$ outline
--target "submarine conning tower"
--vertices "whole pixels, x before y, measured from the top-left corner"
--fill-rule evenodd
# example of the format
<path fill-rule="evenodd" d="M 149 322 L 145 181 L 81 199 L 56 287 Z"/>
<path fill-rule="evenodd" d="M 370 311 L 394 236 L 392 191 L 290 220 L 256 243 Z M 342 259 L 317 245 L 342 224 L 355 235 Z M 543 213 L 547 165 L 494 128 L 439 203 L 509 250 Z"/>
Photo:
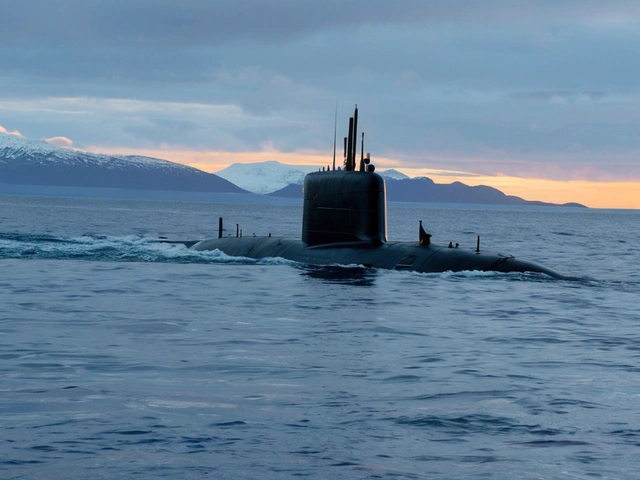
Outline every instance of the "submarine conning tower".
<path fill-rule="evenodd" d="M 386 193 L 384 179 L 375 173 L 348 171 L 312 172 L 305 177 L 302 231 L 302 241 L 309 246 L 349 242 L 380 244 L 387 241 L 386 204 Z"/>
<path fill-rule="evenodd" d="M 355 246 L 378 245 L 387 242 L 386 198 L 385 180 L 373 172 L 374 168 L 369 162 L 369 155 L 364 158 L 364 133 L 363 138 L 359 172 L 355 170 L 355 163 L 357 123 L 357 105 L 353 117 L 349 120 L 349 136 L 345 138 L 344 170 L 335 168 L 335 138 L 334 142 L 334 159 L 333 170 L 310 173 L 304 178 L 304 198 L 302 232 L 302 241 L 308 246 L 316 246 L 347 243 Z"/>

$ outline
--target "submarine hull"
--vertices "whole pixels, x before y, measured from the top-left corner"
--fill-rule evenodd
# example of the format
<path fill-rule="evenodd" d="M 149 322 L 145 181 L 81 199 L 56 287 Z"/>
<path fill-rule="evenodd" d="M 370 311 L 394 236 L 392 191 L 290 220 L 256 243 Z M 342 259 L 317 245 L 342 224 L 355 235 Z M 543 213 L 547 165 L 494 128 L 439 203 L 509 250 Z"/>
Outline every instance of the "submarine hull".
<path fill-rule="evenodd" d="M 452 248 L 436 245 L 422 246 L 417 242 L 390 242 L 375 245 L 367 241 L 357 245 L 353 242 L 328 244 L 309 246 L 299 240 L 273 237 L 228 237 L 201 241 L 190 247 L 197 251 L 219 250 L 228 255 L 256 259 L 273 257 L 282 258 L 309 265 L 360 265 L 374 268 L 404 270 L 427 273 L 470 271 L 525 272 L 540 272 L 559 279 L 563 277 L 553 270 L 538 264 L 495 253 L 474 251 L 461 248 Z"/>
<path fill-rule="evenodd" d="M 424 230 L 420 221 L 419 242 L 387 242 L 386 187 L 385 180 L 374 172 L 375 167 L 370 163 L 365 170 L 364 149 L 362 145 L 360 171 L 355 171 L 355 151 L 358 111 L 357 107 L 350 119 L 349 135 L 345 140 L 344 170 L 334 168 L 311 173 L 305 176 L 303 190 L 304 196 L 301 240 L 272 237 L 232 237 L 222 238 L 222 218 L 219 224 L 219 238 L 199 242 L 190 247 L 198 251 L 219 250 L 228 255 L 258 259 L 270 257 L 278 257 L 309 265 L 361 265 L 373 268 L 407 270 L 419 272 L 472 271 L 524 272 L 539 272 L 558 278 L 562 276 L 552 270 L 532 262 L 518 260 L 513 257 L 479 250 L 479 242 L 477 250 L 431 245 L 431 235 Z"/>

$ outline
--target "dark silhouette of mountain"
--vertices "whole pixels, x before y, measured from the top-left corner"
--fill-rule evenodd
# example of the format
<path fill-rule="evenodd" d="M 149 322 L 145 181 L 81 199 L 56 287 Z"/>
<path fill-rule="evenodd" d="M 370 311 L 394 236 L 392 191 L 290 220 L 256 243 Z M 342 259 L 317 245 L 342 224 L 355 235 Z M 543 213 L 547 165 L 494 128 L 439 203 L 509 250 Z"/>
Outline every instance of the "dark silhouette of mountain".
<path fill-rule="evenodd" d="M 303 189 L 302 185 L 298 184 L 291 184 L 283 188 L 274 192 L 267 194 L 275 197 L 294 198 L 303 198 Z"/>
<path fill-rule="evenodd" d="M 386 183 L 387 197 L 388 201 L 454 203 L 480 204 L 519 205 L 540 205 L 557 206 L 557 204 L 535 201 L 528 201 L 516 196 L 507 195 L 495 188 L 486 186 L 469 186 L 459 182 L 448 184 L 437 184 L 427 177 L 396 179 L 386 177 Z M 291 198 L 302 198 L 303 194 L 300 185 L 290 185 L 269 195 Z M 576 203 L 566 203 L 561 206 L 585 207 L 583 205 Z"/>
<path fill-rule="evenodd" d="M 159 190 L 193 192 L 248 193 L 222 177 L 184 165 L 150 157 L 134 156 L 116 156 L 88 153 L 70 149 L 59 148 L 42 141 L 31 141 L 15 135 L 0 133 L 0 184 L 33 185 L 68 187 L 94 187 L 139 190 Z M 402 174 L 392 172 L 385 176 L 387 188 L 387 199 L 391 201 L 517 205 L 558 205 L 536 201 L 528 201 L 516 196 L 506 195 L 497 189 L 486 186 L 469 186 L 459 182 L 448 184 L 437 184 L 428 178 L 402 178 Z M 302 185 L 291 184 L 268 195 L 275 197 L 302 198 Z M 584 206 L 577 203 L 567 203 L 562 206 Z"/>
<path fill-rule="evenodd" d="M 529 201 L 513 195 L 507 195 L 495 188 L 483 185 L 477 186 L 469 186 L 460 182 L 454 182 L 450 184 L 438 184 L 426 177 L 396 180 L 386 180 L 387 188 L 387 196 L 389 200 L 411 202 L 467 203 L 482 204 L 523 205 L 546 205 L 553 206 L 558 204 L 536 201 Z M 583 206 L 576 203 L 562 205 L 565 206 Z"/>
<path fill-rule="evenodd" d="M 116 188 L 125 189 L 203 192 L 247 193 L 230 182 L 215 175 L 184 165 L 148 157 L 136 156 L 114 156 L 89 153 L 56 147 L 41 141 L 30 141 L 14 135 L 0 134 L 0 183 L 31 185 Z"/>

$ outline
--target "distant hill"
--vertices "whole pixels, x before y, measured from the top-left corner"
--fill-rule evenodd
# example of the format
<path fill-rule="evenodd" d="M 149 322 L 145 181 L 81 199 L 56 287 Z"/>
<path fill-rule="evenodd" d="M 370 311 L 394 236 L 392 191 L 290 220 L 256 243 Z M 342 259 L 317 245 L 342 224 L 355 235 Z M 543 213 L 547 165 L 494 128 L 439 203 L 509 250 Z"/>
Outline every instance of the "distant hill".
<path fill-rule="evenodd" d="M 56 147 L 43 141 L 31 141 L 15 135 L 0 133 L 0 184 L 69 187 L 92 187 L 117 189 L 225 193 L 268 193 L 271 197 L 292 198 L 302 198 L 302 185 L 306 173 L 318 170 L 322 167 L 288 165 L 273 161 L 244 164 L 234 164 L 214 175 L 188 166 L 164 160 L 140 156 L 115 156 L 89 153 Z M 427 177 L 411 178 L 394 170 L 378 172 L 385 179 L 387 188 L 387 199 L 391 201 L 518 205 L 556 205 L 537 201 L 528 201 L 516 196 L 506 195 L 497 189 L 486 186 L 469 186 L 459 182 L 448 184 L 437 184 Z M 569 203 L 564 206 L 584 206 L 576 203 Z"/>
<path fill-rule="evenodd" d="M 556 204 L 525 200 L 519 197 L 507 195 L 497 189 L 486 186 L 469 186 L 459 182 L 448 184 L 437 184 L 427 177 L 411 178 L 401 172 L 392 169 L 376 172 L 385 179 L 387 188 L 387 197 L 389 201 L 453 203 L 513 205 L 554 205 Z M 308 172 L 317 171 L 322 167 L 289 165 L 274 161 L 241 164 L 234 164 L 216 174 L 253 193 L 260 193 L 282 198 L 302 198 L 304 177 Z M 572 203 L 565 206 L 583 206 L 578 204 Z"/>
<path fill-rule="evenodd" d="M 497 189 L 487 186 L 469 186 L 460 182 L 454 182 L 450 184 L 438 184 L 426 177 L 419 177 L 399 180 L 386 180 L 387 192 L 387 198 L 394 201 L 417 202 L 462 203 L 487 204 L 516 205 L 558 205 L 537 201 L 529 201 L 516 196 L 507 195 Z M 569 203 L 562 206 L 583 206 L 576 203 Z"/>
<path fill-rule="evenodd" d="M 409 179 L 410 177 L 394 169 L 388 169 L 390 170 L 381 171 L 377 171 L 376 169 L 376 174 L 377 173 L 386 180 L 400 180 Z"/>
<path fill-rule="evenodd" d="M 548 203 L 537 201 L 529 201 L 516 196 L 507 195 L 493 187 L 483 186 L 469 186 L 459 182 L 448 184 L 438 184 L 426 177 L 396 179 L 385 175 L 380 175 L 385 178 L 387 194 L 387 200 L 391 201 L 412 202 L 424 202 L 513 205 L 540 205 L 557 206 L 558 204 Z M 300 185 L 290 185 L 269 195 L 290 198 L 303 198 L 303 193 Z M 585 207 L 583 205 L 576 203 L 568 203 L 561 206 Z"/>
<path fill-rule="evenodd" d="M 290 185 L 302 185 L 306 174 L 321 169 L 317 166 L 289 165 L 274 161 L 267 161 L 243 164 L 233 164 L 215 174 L 248 191 L 253 193 L 266 194 L 282 189 Z"/>
<path fill-rule="evenodd" d="M 0 183 L 27 185 L 118 188 L 123 189 L 182 191 L 193 192 L 246 193 L 243 189 L 220 177 L 188 166 L 154 158 L 138 156 L 114 156 L 89 153 L 68 149 L 59 148 L 42 141 L 31 141 L 14 135 L 0 134 Z"/>
<path fill-rule="evenodd" d="M 274 192 L 267 194 L 275 197 L 292 198 L 303 198 L 303 184 L 292 184 Z"/>

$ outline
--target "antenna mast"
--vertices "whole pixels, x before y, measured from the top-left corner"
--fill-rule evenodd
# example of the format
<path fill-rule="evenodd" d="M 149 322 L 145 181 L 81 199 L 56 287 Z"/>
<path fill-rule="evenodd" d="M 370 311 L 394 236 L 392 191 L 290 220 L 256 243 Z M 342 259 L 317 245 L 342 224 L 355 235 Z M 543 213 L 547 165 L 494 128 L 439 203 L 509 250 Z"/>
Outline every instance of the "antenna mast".
<path fill-rule="evenodd" d="M 353 149 L 351 155 L 351 169 L 349 170 L 355 171 L 356 165 L 355 156 L 356 158 L 357 144 L 357 134 L 358 112 L 357 103 L 355 106 L 354 116 L 353 135 L 353 146 L 352 144 Z"/>
<path fill-rule="evenodd" d="M 345 137 L 345 142 L 344 165 L 346 171 L 355 171 L 356 166 L 357 138 L 356 139 L 357 132 L 358 112 L 357 103 L 354 112 L 354 116 L 349 118 L 349 130 L 348 137 Z"/>
<path fill-rule="evenodd" d="M 354 169 L 351 165 L 351 156 L 353 148 L 353 130 L 354 118 L 350 116 L 349 123 L 349 133 L 347 141 L 347 147 L 345 161 L 345 171 L 351 171 Z"/>
<path fill-rule="evenodd" d="M 361 149 L 361 153 L 360 164 L 359 168 L 360 172 L 364 172 L 365 171 L 364 154 L 364 132 L 362 132 Z"/>
<path fill-rule="evenodd" d="M 335 171 L 336 165 L 335 167 L 336 157 L 336 145 L 337 125 L 337 100 L 336 103 L 335 111 L 334 126 L 334 132 L 333 153 L 333 170 Z"/>

